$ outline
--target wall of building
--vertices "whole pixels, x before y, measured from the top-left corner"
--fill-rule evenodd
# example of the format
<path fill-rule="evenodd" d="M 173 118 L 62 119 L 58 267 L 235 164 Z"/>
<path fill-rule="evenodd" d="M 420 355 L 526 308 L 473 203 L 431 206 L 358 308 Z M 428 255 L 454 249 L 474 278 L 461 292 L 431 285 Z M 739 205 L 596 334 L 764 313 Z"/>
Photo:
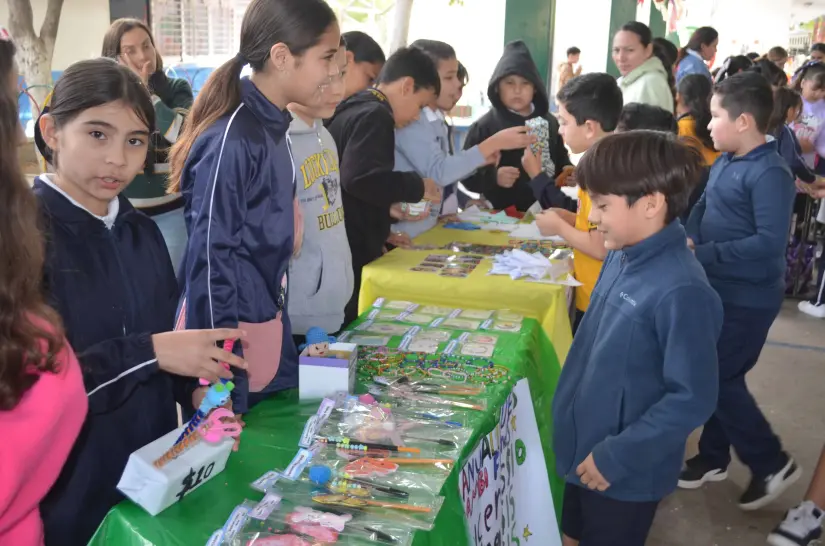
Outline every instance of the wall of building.
<path fill-rule="evenodd" d="M 53 61 L 53 70 L 61 71 L 74 62 L 84 59 L 99 56 L 103 37 L 110 24 L 109 0 L 69 0 L 64 3 L 58 32 Z M 35 26 L 38 32 L 46 10 L 47 0 L 30 0 L 32 4 Z M 8 4 L 4 0 L 0 5 L 0 24 L 8 27 Z"/>

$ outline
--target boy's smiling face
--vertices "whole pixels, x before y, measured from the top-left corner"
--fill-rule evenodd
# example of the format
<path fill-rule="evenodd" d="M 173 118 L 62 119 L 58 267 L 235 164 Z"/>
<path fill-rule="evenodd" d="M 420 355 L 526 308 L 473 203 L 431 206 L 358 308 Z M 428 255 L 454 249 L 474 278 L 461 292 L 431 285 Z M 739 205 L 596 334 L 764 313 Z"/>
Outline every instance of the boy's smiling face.
<path fill-rule="evenodd" d="M 526 79 L 517 75 L 510 75 L 500 80 L 498 87 L 499 95 L 504 106 L 509 109 L 524 115 L 529 115 L 535 92 L 535 86 Z"/>
<path fill-rule="evenodd" d="M 649 236 L 651 220 L 655 219 L 658 215 L 663 215 L 662 207 L 666 207 L 664 195 L 658 193 L 642 197 L 629 207 L 627 198 L 623 196 L 588 193 L 591 199 L 592 205 L 588 220 L 595 225 L 598 232 L 602 234 L 605 248 L 609 251 L 618 250 L 635 244 Z"/>

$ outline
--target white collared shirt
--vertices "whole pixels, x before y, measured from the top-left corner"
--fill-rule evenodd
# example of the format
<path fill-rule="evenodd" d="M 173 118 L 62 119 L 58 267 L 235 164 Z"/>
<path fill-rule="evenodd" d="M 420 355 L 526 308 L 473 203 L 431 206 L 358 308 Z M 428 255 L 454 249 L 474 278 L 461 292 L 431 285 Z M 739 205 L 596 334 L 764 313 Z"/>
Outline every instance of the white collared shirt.
<path fill-rule="evenodd" d="M 93 213 L 65 192 L 64 190 L 57 186 L 51 178 L 53 174 L 43 174 L 39 176 L 41 180 L 66 198 L 71 203 L 75 206 L 85 211 L 105 224 L 107 229 L 111 230 L 114 224 L 116 218 L 119 212 L 119 201 L 117 197 L 111 200 L 108 205 L 108 213 L 104 216 L 100 216 Z"/>

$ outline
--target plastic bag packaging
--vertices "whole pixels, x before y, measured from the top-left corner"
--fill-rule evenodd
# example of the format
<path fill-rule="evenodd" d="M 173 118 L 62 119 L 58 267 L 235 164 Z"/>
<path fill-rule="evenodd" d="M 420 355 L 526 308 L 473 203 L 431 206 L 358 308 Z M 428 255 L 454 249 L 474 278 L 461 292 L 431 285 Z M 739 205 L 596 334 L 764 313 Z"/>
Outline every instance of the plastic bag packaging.
<path fill-rule="evenodd" d="M 378 404 L 371 395 L 363 395 L 359 397 L 350 396 L 340 400 L 320 429 L 318 435 L 322 438 L 345 438 L 353 444 L 391 446 L 401 448 L 414 448 L 419 451 L 441 457 L 457 458 L 472 435 L 472 429 L 466 426 L 466 419 L 458 418 L 447 422 L 427 417 L 424 410 L 418 411 L 402 408 L 397 411 L 386 406 Z M 448 392 L 461 392 L 457 389 L 474 389 L 474 396 L 482 393 L 484 388 L 477 386 L 458 386 Z M 409 450 L 379 447 L 391 451 L 409 452 Z M 395 383 L 406 382 L 406 378 L 391 380 Z M 422 381 L 421 389 L 425 388 Z"/>
<path fill-rule="evenodd" d="M 389 387 L 377 385 L 371 385 L 368 389 L 370 394 L 381 402 L 392 401 L 404 407 L 413 408 L 429 408 L 435 406 L 447 406 L 459 409 L 482 411 L 487 410 L 487 402 L 486 398 L 477 397 L 461 399 L 453 398 L 443 395 L 426 394 L 415 391 L 406 386 L 400 387 Z"/>
<path fill-rule="evenodd" d="M 410 494 L 407 498 L 393 498 L 386 495 L 375 495 L 365 491 L 351 490 L 355 494 L 347 493 L 334 493 L 305 479 L 293 481 L 284 479 L 277 482 L 269 492 L 282 498 L 280 514 L 293 511 L 295 507 L 301 506 L 313 509 L 320 512 L 353 514 L 353 525 L 375 529 L 395 537 L 404 535 L 404 531 L 423 530 L 427 531 L 432 529 L 436 517 L 444 501 L 444 497 L 421 493 Z"/>
<path fill-rule="evenodd" d="M 382 544 L 400 546 L 407 546 L 412 542 L 413 530 L 402 524 L 378 520 L 356 510 L 339 509 L 320 506 L 302 505 L 282 498 L 278 510 L 271 513 L 262 519 L 250 517 L 241 531 L 235 537 L 231 545 L 236 546 L 293 546 L 348 545 L 369 545 Z"/>
<path fill-rule="evenodd" d="M 300 479 L 304 479 L 317 485 L 326 485 L 329 490 L 335 492 L 342 492 L 342 488 L 363 489 L 376 497 L 405 498 L 423 493 L 432 496 L 439 494 L 455 463 L 454 459 L 424 455 L 418 456 L 388 452 L 380 450 L 351 450 L 330 444 L 319 444 L 315 449 L 315 453 L 310 466 L 305 469 Z"/>

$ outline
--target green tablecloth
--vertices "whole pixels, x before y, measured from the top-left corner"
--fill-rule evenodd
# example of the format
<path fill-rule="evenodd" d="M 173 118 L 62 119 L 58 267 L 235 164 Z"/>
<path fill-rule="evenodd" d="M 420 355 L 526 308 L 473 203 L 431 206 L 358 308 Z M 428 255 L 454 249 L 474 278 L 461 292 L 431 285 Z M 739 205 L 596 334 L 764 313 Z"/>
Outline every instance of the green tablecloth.
<path fill-rule="evenodd" d="M 260 500 L 262 494 L 250 488 L 249 484 L 268 470 L 284 468 L 294 457 L 305 420 L 317 410 L 318 402 L 301 403 L 295 390 L 280 393 L 255 407 L 246 417 L 247 426 L 243 434 L 240 451 L 231 456 L 224 472 L 157 516 L 152 517 L 130 501 L 124 501 L 109 513 L 90 543 L 94 545 L 141 546 L 153 545 L 176 546 L 194 546 L 206 543 L 213 531 L 221 527 L 235 506 L 245 499 Z M 555 350 L 537 321 L 527 318 L 517 343 L 505 357 L 495 359 L 496 364 L 507 366 L 512 372 L 511 382 L 493 388 L 490 407 L 484 412 L 475 412 L 472 424 L 474 433 L 461 458 L 471 451 L 479 437 L 494 428 L 499 408 L 517 379 L 528 377 L 558 518 L 560 512 L 563 484 L 554 471 L 554 457 L 552 447 L 551 401 L 561 371 Z M 461 464 L 457 464 L 441 491 L 445 501 L 432 532 L 418 532 L 414 546 L 457 546 L 468 542 L 458 484 Z"/>

